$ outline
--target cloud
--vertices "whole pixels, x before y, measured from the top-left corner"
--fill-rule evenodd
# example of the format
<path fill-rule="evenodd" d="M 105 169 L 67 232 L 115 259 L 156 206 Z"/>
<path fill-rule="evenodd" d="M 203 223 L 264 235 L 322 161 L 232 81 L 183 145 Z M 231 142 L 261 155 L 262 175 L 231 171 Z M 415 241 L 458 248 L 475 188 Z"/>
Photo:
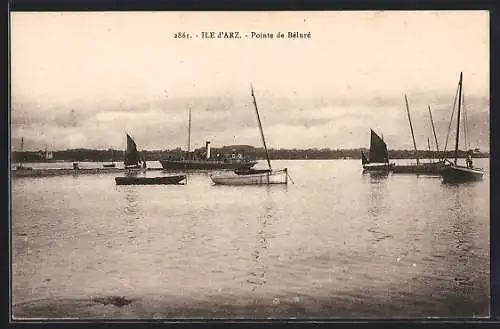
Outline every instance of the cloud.
<path fill-rule="evenodd" d="M 220 97 L 186 98 L 167 98 L 148 103 L 111 105 L 101 108 L 74 108 L 59 106 L 47 108 L 40 104 L 18 103 L 12 111 L 11 130 L 14 145 L 19 145 L 20 138 L 24 136 L 26 149 L 42 149 L 46 145 L 51 149 L 60 149 L 81 147 L 98 148 L 125 148 L 125 131 L 133 135 L 141 149 L 169 149 L 179 147 L 186 148 L 188 131 L 188 108 L 192 109 L 191 148 L 201 147 L 207 139 L 215 146 L 239 144 L 261 145 L 257 122 L 251 98 L 247 96 L 225 95 Z M 413 148 L 403 95 L 385 98 L 307 98 L 303 99 L 275 98 L 268 93 L 263 96 L 257 95 L 260 115 L 269 147 L 280 148 L 306 148 L 310 147 L 343 148 L 367 147 L 369 143 L 369 129 L 372 128 L 383 135 L 390 148 Z M 413 126 L 418 147 L 427 149 L 427 137 L 433 138 L 427 106 L 431 103 L 437 133 L 442 148 L 446 136 L 453 97 L 438 97 L 432 93 L 425 95 L 408 95 Z M 467 102 L 471 127 L 469 134 L 473 143 L 484 149 L 489 146 L 489 100 L 483 97 L 471 97 Z"/>

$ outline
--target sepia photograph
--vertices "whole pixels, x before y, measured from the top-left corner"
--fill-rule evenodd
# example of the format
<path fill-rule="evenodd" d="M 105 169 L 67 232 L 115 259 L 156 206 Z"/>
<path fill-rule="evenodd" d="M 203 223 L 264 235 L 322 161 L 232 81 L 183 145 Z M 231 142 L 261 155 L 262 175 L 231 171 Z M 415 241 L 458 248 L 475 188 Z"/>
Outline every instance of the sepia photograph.
<path fill-rule="evenodd" d="M 487 319 L 490 315 L 490 68 L 489 11 L 147 11 L 88 12 L 10 12 L 10 144 L 11 218 L 10 222 L 11 320 L 112 319 L 126 320 L 281 319 Z"/>

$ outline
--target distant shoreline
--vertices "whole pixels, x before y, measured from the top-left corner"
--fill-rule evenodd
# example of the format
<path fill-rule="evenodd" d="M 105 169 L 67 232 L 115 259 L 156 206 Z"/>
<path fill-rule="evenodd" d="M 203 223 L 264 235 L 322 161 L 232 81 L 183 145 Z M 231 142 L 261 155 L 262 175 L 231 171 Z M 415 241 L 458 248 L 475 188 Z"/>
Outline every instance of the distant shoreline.
<path fill-rule="evenodd" d="M 286 158 L 273 158 L 270 160 L 279 160 L 277 161 L 284 160 L 293 161 L 316 160 L 328 161 L 331 160 L 360 160 L 360 158 L 306 158 L 308 159 L 302 158 L 292 158 L 294 159 Z M 63 163 L 82 162 L 97 163 L 108 162 L 112 161 L 88 160 L 81 161 L 73 160 L 66 160 L 44 161 L 39 160 L 37 161 L 28 161 L 24 163 Z M 388 160 L 415 160 L 415 158 L 406 157 L 408 158 L 391 158 Z M 489 156 L 475 156 L 474 159 L 489 159 Z M 418 159 L 422 160 L 438 160 L 438 158 L 428 158 L 423 157 Z M 256 160 L 261 161 L 265 161 L 265 158 L 256 158 Z M 161 160 L 146 160 L 152 162 L 159 161 Z M 122 161 L 115 161 L 115 163 L 122 163 Z M 14 165 L 20 162 L 12 162 Z M 464 157 L 458 157 L 462 159 L 466 157 Z"/>
<path fill-rule="evenodd" d="M 42 156 L 46 153 L 40 151 L 12 152 L 11 157 L 13 163 L 17 163 L 21 161 L 34 163 L 55 162 L 123 162 L 124 154 L 123 150 L 72 149 L 74 150 L 52 151 L 53 159 L 47 160 Z M 368 156 L 370 151 L 365 148 L 358 148 L 356 149 L 269 149 L 268 153 L 271 160 L 325 160 L 348 159 L 361 159 L 361 152 Z M 251 159 L 255 159 L 260 160 L 265 159 L 265 152 L 263 148 L 255 148 L 251 146 L 227 146 L 220 148 L 212 148 L 211 153 L 213 155 L 220 153 L 230 157 L 232 153 L 241 153 Z M 185 158 L 187 152 L 179 148 L 172 150 L 139 150 L 140 158 L 149 161 L 157 161 L 168 158 L 181 159 Z M 439 152 L 426 150 L 420 150 L 418 153 L 420 159 L 438 159 L 444 156 L 451 159 L 455 157 L 454 151 Z M 406 159 L 415 159 L 415 151 L 411 150 L 389 150 L 389 160 Z M 204 158 L 204 147 L 190 152 L 195 156 L 191 158 Z M 489 152 L 481 152 L 477 150 L 473 154 L 473 158 L 489 158 Z M 460 150 L 458 153 L 459 158 L 464 158 L 468 155 L 466 151 Z"/>

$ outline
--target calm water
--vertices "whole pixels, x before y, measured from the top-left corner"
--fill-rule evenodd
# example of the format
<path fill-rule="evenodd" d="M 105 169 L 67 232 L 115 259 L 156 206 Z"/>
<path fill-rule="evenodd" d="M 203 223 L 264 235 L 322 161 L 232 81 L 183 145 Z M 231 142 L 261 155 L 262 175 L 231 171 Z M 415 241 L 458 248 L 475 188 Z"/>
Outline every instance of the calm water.
<path fill-rule="evenodd" d="M 485 175 L 484 181 L 455 186 L 443 185 L 440 178 L 394 175 L 384 178 L 361 175 L 360 160 L 331 160 L 327 161 L 274 161 L 274 168 L 288 167 L 295 183 L 287 186 L 212 186 L 206 174 L 190 174 L 186 186 L 116 186 L 113 174 L 14 179 L 12 183 L 12 211 L 13 313 L 19 317 L 144 318 L 289 318 L 489 316 L 489 175 Z M 120 307 L 98 300 L 109 296 L 124 296 L 132 302 Z M 487 168 L 488 160 L 476 160 L 475 164 Z"/>

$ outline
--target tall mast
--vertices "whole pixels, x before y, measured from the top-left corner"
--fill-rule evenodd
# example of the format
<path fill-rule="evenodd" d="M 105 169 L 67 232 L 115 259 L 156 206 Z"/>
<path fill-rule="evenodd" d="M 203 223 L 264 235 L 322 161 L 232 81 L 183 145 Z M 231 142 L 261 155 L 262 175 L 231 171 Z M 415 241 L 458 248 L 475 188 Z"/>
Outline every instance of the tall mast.
<path fill-rule="evenodd" d="M 410 116 L 410 114 L 408 102 L 406 94 L 405 95 L 405 100 L 408 117 L 410 127 L 413 141 L 413 143 L 415 151 L 415 155 L 417 163 L 418 166 L 419 164 L 419 160 L 418 153 L 415 140 L 412 124 Z"/>
<path fill-rule="evenodd" d="M 453 117 L 454 117 L 455 108 L 459 91 L 459 87 L 458 85 L 455 93 L 454 100 L 453 104 L 452 111 L 449 123 L 446 137 L 444 151 L 448 150 L 447 149 L 448 144 L 449 136 L 451 130 Z"/>
<path fill-rule="evenodd" d="M 188 125 L 188 143 L 187 148 L 188 154 L 187 156 L 189 160 L 190 154 L 190 148 L 191 130 L 191 108 L 189 108 Z"/>
<path fill-rule="evenodd" d="M 430 105 L 428 106 L 430 118 L 433 131 L 435 141 L 436 145 L 436 149 L 438 153 L 439 158 L 441 158 L 441 156 L 439 156 L 439 148 L 438 141 L 436 133 L 434 124 L 431 110 Z"/>
<path fill-rule="evenodd" d="M 22 167 L 24 156 L 24 139 L 22 136 L 21 143 L 21 156 L 20 159 L 21 157 L 20 161 Z"/>
<path fill-rule="evenodd" d="M 470 142 L 468 130 L 468 126 L 467 109 L 466 109 L 464 88 L 462 86 L 462 100 L 463 124 L 462 122 L 464 137 L 463 136 L 464 142 L 464 146 L 467 151 L 470 147 Z"/>
<path fill-rule="evenodd" d="M 269 169 L 270 170 L 272 170 L 271 164 L 266 144 L 263 130 L 259 114 L 257 106 L 256 99 L 254 93 L 253 87 L 251 84 L 251 94 L 253 99 L 253 103 L 255 108 L 260 132 L 263 144 L 265 151 L 267 161 Z"/>
<path fill-rule="evenodd" d="M 458 105 L 457 124 L 456 132 L 455 149 L 455 157 L 454 164 L 457 165 L 458 155 L 459 140 L 460 120 L 460 115 L 462 99 L 462 83 L 463 75 L 461 71 L 460 75 L 459 84 L 459 90 Z"/>

